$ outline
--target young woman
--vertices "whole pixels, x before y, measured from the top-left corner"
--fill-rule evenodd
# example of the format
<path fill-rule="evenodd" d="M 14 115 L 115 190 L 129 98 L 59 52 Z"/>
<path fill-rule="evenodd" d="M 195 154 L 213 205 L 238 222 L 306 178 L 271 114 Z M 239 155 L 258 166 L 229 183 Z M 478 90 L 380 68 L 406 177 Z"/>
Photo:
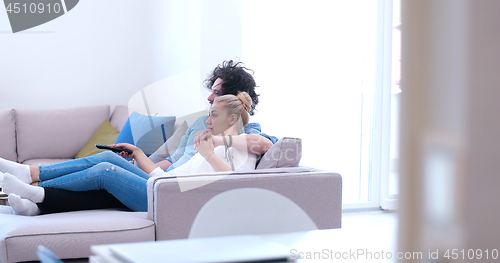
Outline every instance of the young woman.
<path fill-rule="evenodd" d="M 148 178 L 163 175 L 177 176 L 224 171 L 255 169 L 256 155 L 245 151 L 230 147 L 232 137 L 242 134 L 244 126 L 248 123 L 252 100 L 245 91 L 236 95 L 226 95 L 215 98 L 207 122 L 208 132 L 199 135 L 195 140 L 195 147 L 198 152 L 186 163 L 172 171 L 166 173 L 159 167 L 149 160 L 139 148 L 129 144 L 118 144 L 114 146 L 133 151 L 130 155 L 120 152 L 121 157 L 133 157 L 140 167 L 134 166 L 119 156 L 108 152 L 85 158 L 70 161 L 58 164 L 37 167 L 30 166 L 30 177 L 39 182 L 32 185 L 27 184 L 28 179 L 18 175 L 4 174 L 2 182 L 3 191 L 9 194 L 9 202 L 16 214 L 29 215 L 36 215 L 39 211 L 35 203 L 43 201 L 44 195 L 44 187 L 50 187 L 74 191 L 86 191 L 104 189 L 133 211 L 147 211 L 147 194 L 146 183 Z M 219 135 L 228 139 L 226 146 L 219 146 L 215 148 L 210 135 Z M 15 168 L 26 169 L 26 167 L 12 162 L 9 170 L 15 172 Z M 104 158 L 107 162 L 99 162 L 99 158 Z M 24 175 L 27 171 L 22 171 Z"/>

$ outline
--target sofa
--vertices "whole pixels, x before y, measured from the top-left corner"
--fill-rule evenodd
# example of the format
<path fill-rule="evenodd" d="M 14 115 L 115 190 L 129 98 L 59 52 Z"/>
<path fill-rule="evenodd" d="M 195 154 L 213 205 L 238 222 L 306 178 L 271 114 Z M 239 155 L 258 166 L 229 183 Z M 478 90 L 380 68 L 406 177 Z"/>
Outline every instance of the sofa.
<path fill-rule="evenodd" d="M 88 258 L 91 245 L 187 238 L 193 222 L 196 216 L 205 203 L 218 194 L 233 189 L 249 187 L 267 189 L 283 195 L 294 202 L 306 212 L 319 229 L 341 228 L 341 200 L 342 180 L 339 174 L 307 167 L 291 167 L 285 158 L 289 150 L 301 152 L 300 139 L 290 138 L 282 138 L 273 148 L 272 154 L 266 153 L 261 160 L 271 160 L 254 171 L 234 173 L 206 185 L 187 191 L 181 191 L 178 178 L 165 176 L 149 179 L 147 184 L 148 194 L 148 212 L 134 212 L 115 210 L 93 210 L 51 214 L 29 217 L 6 214 L 0 214 L 0 262 L 17 262 L 37 260 L 36 247 L 41 244 L 52 250 L 55 254 L 64 259 Z M 74 158 L 90 139 L 103 120 L 107 120 L 119 132 L 129 117 L 128 107 L 124 106 L 116 106 L 112 114 L 110 105 L 81 108 L 52 110 L 0 110 L 0 157 L 26 164 L 44 164 L 60 162 Z M 191 175 L 188 179 L 195 181 L 210 180 L 210 175 Z M 176 123 L 175 128 L 179 129 L 180 125 Z"/>

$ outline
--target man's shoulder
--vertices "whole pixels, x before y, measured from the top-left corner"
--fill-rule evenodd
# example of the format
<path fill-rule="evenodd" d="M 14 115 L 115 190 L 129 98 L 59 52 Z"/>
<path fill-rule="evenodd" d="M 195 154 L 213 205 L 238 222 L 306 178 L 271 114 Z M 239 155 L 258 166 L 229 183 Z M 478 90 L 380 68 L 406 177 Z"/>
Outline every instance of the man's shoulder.
<path fill-rule="evenodd" d="M 202 116 L 197 119 L 196 120 L 193 124 L 200 122 L 206 123 L 205 122 L 208 118 L 210 116 Z"/>
<path fill-rule="evenodd" d="M 191 124 L 190 129 L 205 129 L 206 127 L 206 121 L 208 118 L 208 116 L 202 116 L 197 119 Z"/>
<path fill-rule="evenodd" d="M 257 134 L 267 138 L 274 144 L 278 141 L 278 138 L 274 136 L 271 136 L 266 134 L 261 131 L 261 125 L 258 123 L 248 123 L 244 128 L 245 133 L 248 134 Z"/>
<path fill-rule="evenodd" d="M 245 133 L 249 134 L 256 133 L 260 133 L 261 131 L 261 125 L 258 123 L 249 123 L 244 127 Z"/>

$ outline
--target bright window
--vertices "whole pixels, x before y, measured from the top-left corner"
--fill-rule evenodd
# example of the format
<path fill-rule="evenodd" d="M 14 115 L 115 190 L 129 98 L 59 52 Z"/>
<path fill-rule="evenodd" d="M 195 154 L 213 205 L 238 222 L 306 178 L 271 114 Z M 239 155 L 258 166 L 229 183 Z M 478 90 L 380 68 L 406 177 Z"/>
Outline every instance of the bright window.
<path fill-rule="evenodd" d="M 261 101 L 258 108 L 259 112 L 252 121 L 260 122 L 264 132 L 279 137 L 289 136 L 303 138 L 303 152 L 301 165 L 330 170 L 340 173 L 343 178 L 343 197 L 344 209 L 351 204 L 363 203 L 367 206 L 378 206 L 379 172 L 373 172 L 374 160 L 380 160 L 379 137 L 382 129 L 377 124 L 380 119 L 380 95 L 383 89 L 380 66 L 383 60 L 382 19 L 384 8 L 379 6 L 386 1 L 358 0 L 291 1 L 287 0 L 243 0 L 243 40 L 242 59 L 254 72 L 261 96 Z"/>

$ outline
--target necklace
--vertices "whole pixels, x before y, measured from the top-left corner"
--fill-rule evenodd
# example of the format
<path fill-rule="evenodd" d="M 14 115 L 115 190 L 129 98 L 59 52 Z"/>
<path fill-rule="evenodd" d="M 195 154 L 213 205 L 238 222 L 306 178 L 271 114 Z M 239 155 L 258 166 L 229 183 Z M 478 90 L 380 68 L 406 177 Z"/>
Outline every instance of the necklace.
<path fill-rule="evenodd" d="M 228 163 L 229 161 L 228 155 L 231 153 L 229 153 L 229 149 L 232 145 L 232 135 L 228 135 L 229 139 L 229 144 L 226 143 L 226 140 L 224 135 L 222 136 L 225 147 L 225 158 Z"/>

